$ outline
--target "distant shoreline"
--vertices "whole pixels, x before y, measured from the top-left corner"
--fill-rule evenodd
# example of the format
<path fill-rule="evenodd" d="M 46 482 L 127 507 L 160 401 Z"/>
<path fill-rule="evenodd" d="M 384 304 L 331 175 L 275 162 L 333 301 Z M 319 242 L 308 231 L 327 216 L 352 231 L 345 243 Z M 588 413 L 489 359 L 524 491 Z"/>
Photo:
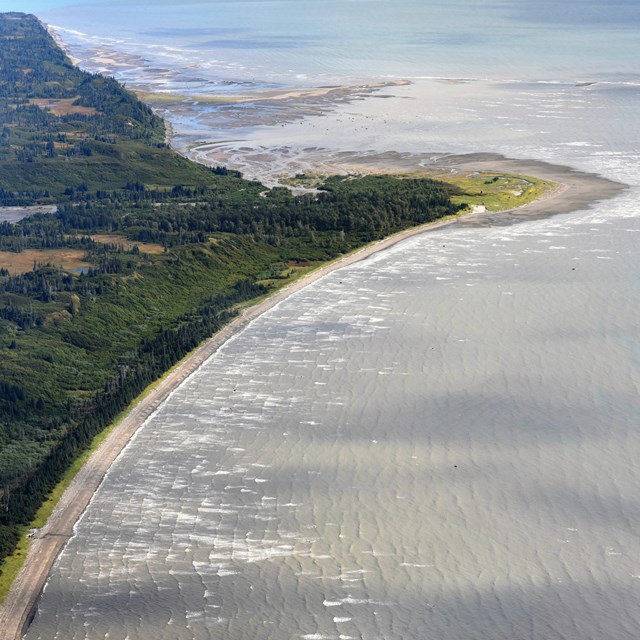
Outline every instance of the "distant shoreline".
<path fill-rule="evenodd" d="M 556 182 L 560 186 L 541 198 L 519 208 L 496 213 L 478 213 L 436 221 L 400 232 L 320 267 L 248 308 L 194 351 L 158 383 L 126 416 L 113 430 L 76 476 L 58 504 L 46 525 L 35 534 L 27 559 L 0 611 L 0 640 L 15 640 L 22 638 L 36 610 L 38 601 L 55 560 L 73 534 L 75 526 L 88 506 L 111 466 L 141 426 L 180 385 L 233 336 L 241 332 L 254 320 L 293 294 L 335 271 L 385 250 L 410 237 L 456 224 L 469 225 L 489 225 L 497 219 L 502 223 L 534 219 L 585 208 L 598 201 L 612 197 L 624 190 L 625 186 L 597 176 L 541 162 L 513 160 L 491 154 L 471 154 L 464 156 L 445 156 L 441 165 L 442 169 L 470 171 L 495 170 L 531 174 Z"/>

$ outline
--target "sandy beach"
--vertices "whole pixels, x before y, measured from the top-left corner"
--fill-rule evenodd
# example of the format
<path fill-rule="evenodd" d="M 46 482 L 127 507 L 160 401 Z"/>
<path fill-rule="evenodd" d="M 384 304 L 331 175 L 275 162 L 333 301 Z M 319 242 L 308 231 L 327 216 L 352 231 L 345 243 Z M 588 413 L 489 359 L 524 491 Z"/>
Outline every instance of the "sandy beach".
<path fill-rule="evenodd" d="M 75 525 L 82 515 L 111 465 L 144 422 L 177 387 L 231 337 L 241 331 L 253 320 L 289 296 L 335 270 L 365 259 L 412 236 L 455 224 L 472 225 L 504 224 L 582 209 L 597 201 L 611 197 L 620 192 L 624 186 L 596 176 L 536 161 L 517 161 L 490 154 L 471 155 L 442 158 L 441 169 L 448 171 L 466 171 L 499 170 L 538 176 L 557 183 L 559 187 L 542 198 L 520 208 L 499 213 L 479 213 L 435 222 L 407 230 L 367 246 L 351 254 L 319 268 L 255 305 L 247 308 L 236 318 L 197 349 L 159 383 L 140 403 L 136 405 L 95 452 L 70 485 L 45 527 L 35 532 L 27 560 L 0 612 L 0 640 L 12 640 L 21 638 L 32 617 L 52 566 L 65 544 L 73 535 Z M 374 171 L 389 169 L 391 155 L 372 160 L 367 164 L 352 162 L 351 169 Z M 395 167 L 398 171 L 401 164 L 396 156 Z"/>

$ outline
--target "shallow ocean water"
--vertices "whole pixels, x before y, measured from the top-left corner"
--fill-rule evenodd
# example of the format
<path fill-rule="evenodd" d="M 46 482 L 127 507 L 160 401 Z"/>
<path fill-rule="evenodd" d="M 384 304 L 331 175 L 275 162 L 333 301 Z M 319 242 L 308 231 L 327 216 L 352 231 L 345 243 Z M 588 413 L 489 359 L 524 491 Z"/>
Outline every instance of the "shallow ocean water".
<path fill-rule="evenodd" d="M 414 83 L 372 96 L 266 126 L 233 128 L 198 107 L 176 120 L 187 142 L 194 128 L 203 142 L 234 141 L 217 147 L 222 158 L 254 175 L 306 166 L 343 153 L 495 151 L 513 157 L 542 159 L 594 172 L 631 185 L 623 194 L 583 211 L 505 227 L 475 228 L 458 226 L 416 237 L 372 258 L 329 275 L 256 320 L 191 377 L 147 423 L 113 467 L 54 569 L 27 638 L 71 640 L 86 638 L 194 638 L 514 640 L 634 640 L 640 628 L 640 552 L 637 490 L 640 480 L 639 218 L 640 128 L 638 116 L 637 2 L 597 3 L 425 3 L 349 2 L 324 4 L 324 23 L 316 3 L 260 2 L 212 2 L 189 5 L 112 2 L 52 10 L 45 17 L 70 41 L 75 56 L 120 53 L 129 64 L 105 66 L 126 81 L 198 94 L 248 83 L 254 87 L 311 85 L 410 77 Z M 365 46 L 371 34 L 379 35 L 377 58 Z M 474 82 L 442 82 L 455 75 Z"/>
<path fill-rule="evenodd" d="M 637 493 L 640 452 L 639 414 L 637 216 L 628 216 L 629 193 L 611 204 L 610 218 L 593 211 L 503 228 L 446 230 L 417 237 L 371 259 L 331 274 L 262 316 L 192 376 L 150 420 L 114 466 L 53 572 L 28 638 L 447 638 L 536 639 L 633 638 L 638 627 L 639 555 Z"/>
<path fill-rule="evenodd" d="M 577 80 L 638 79 L 640 7 L 635 0 L 617 0 L 603 4 L 594 0 L 571 0 L 567 2 L 504 0 L 488 3 L 477 0 L 324 0 L 207 0 L 191 1 L 157 0 L 46 3 L 45 7 L 33 0 L 2 3 L 21 11 L 39 11 L 46 22 L 65 29 L 65 38 L 77 44 L 114 44 L 118 50 L 139 54 L 155 67 L 164 66 L 173 71 L 179 68 L 209 80 L 315 85 L 365 81 L 373 78 L 426 76 L 505 79 Z"/>

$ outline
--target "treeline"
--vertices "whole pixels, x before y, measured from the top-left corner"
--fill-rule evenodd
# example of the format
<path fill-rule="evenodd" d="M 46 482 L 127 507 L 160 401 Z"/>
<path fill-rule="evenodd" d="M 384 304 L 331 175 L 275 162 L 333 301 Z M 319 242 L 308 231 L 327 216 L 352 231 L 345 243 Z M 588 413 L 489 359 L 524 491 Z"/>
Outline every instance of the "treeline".
<path fill-rule="evenodd" d="M 12 206 L 74 199 L 74 191 L 83 185 L 88 189 L 122 189 L 133 175 L 146 184 L 169 186 L 177 184 L 216 187 L 227 174 L 218 174 L 174 154 L 166 145 L 164 123 L 151 109 L 113 79 L 85 72 L 75 67 L 34 15 L 0 13 L 0 205 Z"/>
<path fill-rule="evenodd" d="M 73 84 L 71 80 L 78 71 L 60 48 L 50 39 L 43 37 L 41 25 L 34 16 L 27 16 L 21 13 L 4 13 L 0 22 L 0 39 L 2 43 L 0 86 L 0 97 L 16 102 L 29 97 L 56 98 L 72 97 Z"/>
<path fill-rule="evenodd" d="M 152 382 L 196 346 L 230 320 L 234 314 L 231 309 L 240 302 L 254 298 L 267 292 L 264 287 L 248 281 L 238 281 L 227 295 L 214 297 L 201 306 L 195 313 L 181 317 L 173 327 L 164 329 L 151 339 L 143 341 L 132 356 L 129 363 L 118 368 L 105 384 L 101 392 L 79 406 L 72 407 L 66 424 L 56 423 L 56 429 L 62 427 L 64 434 L 46 454 L 43 459 L 39 459 L 44 449 L 41 445 L 33 442 L 30 447 L 7 447 L 0 456 L 0 485 L 2 492 L 0 515 L 0 549 L 10 549 L 20 525 L 26 525 L 32 520 L 45 495 L 55 486 L 61 475 L 76 457 L 105 426 Z M 16 385 L 6 385 L 0 381 L 0 399 L 6 404 L 25 404 L 25 391 Z M 31 473 L 25 474 L 25 469 L 31 469 Z"/>
<path fill-rule="evenodd" d="M 381 176 L 364 178 L 357 182 L 366 183 L 366 189 L 359 192 L 352 191 L 348 188 L 315 195 L 292 196 L 288 191 L 281 193 L 274 189 L 264 197 L 255 200 L 230 203 L 218 198 L 189 207 L 167 206 L 158 208 L 140 207 L 131 211 L 122 219 L 109 222 L 133 240 L 156 242 L 171 246 L 178 242 L 192 242 L 194 234 L 217 232 L 252 235 L 257 239 L 277 242 L 287 237 L 304 236 L 319 232 L 334 232 L 357 235 L 363 241 L 373 240 L 410 225 L 422 224 L 460 210 L 450 202 L 451 189 L 429 180 L 398 180 Z M 73 220 L 73 224 L 81 223 L 83 217 L 92 218 L 91 208 L 86 206 L 72 208 L 62 207 L 58 217 L 64 225 Z"/>
<path fill-rule="evenodd" d="M 250 235 L 259 240 L 279 242 L 288 237 L 309 236 L 316 232 L 355 234 L 363 241 L 376 239 L 407 226 L 421 224 L 458 211 L 462 207 L 452 205 L 450 198 L 454 188 L 428 179 L 398 179 L 381 176 L 371 176 L 355 180 L 342 178 L 342 187 L 333 179 L 324 193 L 294 196 L 286 189 L 274 189 L 262 194 L 221 193 L 207 188 L 191 189 L 174 187 L 170 193 L 129 185 L 123 194 L 105 193 L 88 194 L 81 201 L 59 205 L 56 215 L 28 218 L 16 225 L 0 225 L 0 248 L 17 251 L 25 248 L 90 247 L 90 241 L 81 235 L 104 230 L 123 234 L 131 241 L 159 243 L 166 247 L 205 241 L 209 234 L 219 232 Z"/>
<path fill-rule="evenodd" d="M 4 118 L 12 125 L 33 125 L 32 134 L 41 139 L 70 143 L 72 138 L 60 130 L 60 125 L 69 124 L 69 133 L 85 130 L 92 139 L 108 139 L 112 136 L 134 139 L 153 139 L 161 144 L 164 139 L 164 122 L 152 110 L 112 78 L 88 73 L 77 68 L 59 47 L 35 17 L 22 14 L 4 14 L 0 24 L 0 40 L 2 44 L 0 56 L 0 95 Z M 51 112 L 30 103 L 31 100 L 46 100 L 50 101 L 73 100 L 73 105 L 96 111 L 87 116 L 83 111 L 55 116 Z M 11 134 L 3 128 L 3 135 Z"/>
<path fill-rule="evenodd" d="M 101 246 L 87 256 L 95 266 L 81 274 L 72 274 L 52 265 L 36 265 L 31 272 L 11 276 L 4 270 L 0 276 L 0 344 L 3 354 L 3 366 L 0 372 L 0 550 L 9 550 L 21 526 L 27 523 L 69 463 L 105 425 L 143 389 L 234 315 L 237 303 L 265 294 L 269 288 L 256 279 L 278 256 L 257 247 L 253 241 L 228 239 L 205 246 L 183 247 L 181 251 L 152 257 L 111 245 Z"/>

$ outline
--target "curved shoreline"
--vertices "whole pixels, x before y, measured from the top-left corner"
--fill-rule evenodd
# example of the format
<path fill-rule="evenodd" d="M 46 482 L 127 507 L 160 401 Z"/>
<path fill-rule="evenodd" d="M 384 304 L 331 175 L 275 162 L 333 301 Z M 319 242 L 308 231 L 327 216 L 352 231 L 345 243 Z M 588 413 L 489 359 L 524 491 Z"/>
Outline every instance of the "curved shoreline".
<path fill-rule="evenodd" d="M 557 183 L 559 187 L 540 199 L 518 208 L 497 213 L 478 213 L 436 221 L 403 231 L 369 245 L 316 269 L 257 303 L 244 309 L 242 313 L 201 345 L 160 381 L 125 417 L 112 431 L 77 474 L 63 495 L 45 526 L 35 534 L 25 562 L 0 610 L 0 640 L 15 640 L 22 638 L 36 610 L 38 601 L 55 560 L 74 533 L 74 527 L 91 501 L 109 469 L 136 432 L 170 394 L 222 346 L 230 338 L 240 332 L 255 319 L 288 297 L 336 270 L 363 260 L 410 237 L 455 224 L 472 225 L 508 224 L 520 220 L 534 219 L 585 208 L 598 201 L 612 197 L 624 190 L 625 186 L 597 176 L 542 162 L 510 160 L 493 154 L 471 154 L 467 156 L 443 157 L 442 168 L 466 170 L 503 170 L 536 175 Z"/>

